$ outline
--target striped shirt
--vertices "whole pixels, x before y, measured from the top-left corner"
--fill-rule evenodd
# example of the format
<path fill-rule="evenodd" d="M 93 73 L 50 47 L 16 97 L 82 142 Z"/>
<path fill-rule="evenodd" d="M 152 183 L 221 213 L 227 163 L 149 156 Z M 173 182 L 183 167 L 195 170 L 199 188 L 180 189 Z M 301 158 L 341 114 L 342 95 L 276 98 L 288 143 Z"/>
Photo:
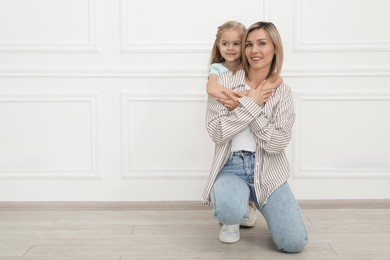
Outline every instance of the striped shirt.
<path fill-rule="evenodd" d="M 231 111 L 224 106 L 213 97 L 208 97 L 206 116 L 207 131 L 215 144 L 215 150 L 211 170 L 204 190 L 202 196 L 206 204 L 210 204 L 210 196 L 211 190 L 217 176 L 230 156 L 232 140 L 233 136 L 248 126 L 254 135 L 256 143 L 256 151 L 254 171 L 254 181 L 255 191 L 258 202 L 261 208 L 266 204 L 268 197 L 281 185 L 286 182 L 289 176 L 290 169 L 285 150 L 291 139 L 291 134 L 295 116 L 292 97 L 292 90 L 285 84 L 283 83 L 276 88 L 271 96 L 266 103 L 259 106 L 250 97 L 243 97 L 238 99 L 240 105 L 235 109 Z M 239 70 L 236 74 L 229 72 L 219 75 L 217 84 L 222 85 L 231 90 L 236 90 L 240 91 L 244 90 L 246 84 L 245 79 L 245 74 L 243 70 Z"/>

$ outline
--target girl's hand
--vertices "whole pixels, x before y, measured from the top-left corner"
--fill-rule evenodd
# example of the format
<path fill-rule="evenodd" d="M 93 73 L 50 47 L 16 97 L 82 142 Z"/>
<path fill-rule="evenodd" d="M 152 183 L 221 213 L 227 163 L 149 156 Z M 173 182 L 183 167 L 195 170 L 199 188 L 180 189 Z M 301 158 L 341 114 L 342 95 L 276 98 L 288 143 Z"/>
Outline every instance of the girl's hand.
<path fill-rule="evenodd" d="M 225 96 L 226 98 L 221 99 L 221 98 L 216 99 L 224 105 L 224 106 L 230 110 L 233 110 L 241 104 L 238 102 L 238 98 L 239 98 L 246 95 L 246 93 L 242 92 L 233 92 L 229 90 L 221 90 L 221 91 Z"/>
<path fill-rule="evenodd" d="M 236 95 L 240 95 L 237 97 L 247 96 L 249 91 L 248 90 L 243 90 L 245 91 L 233 92 L 238 94 Z"/>
<path fill-rule="evenodd" d="M 271 78 L 265 79 L 267 80 L 266 82 L 266 86 L 274 86 L 276 87 L 280 85 L 283 81 L 282 76 L 281 78 L 278 74 L 277 76 L 269 77 Z"/>

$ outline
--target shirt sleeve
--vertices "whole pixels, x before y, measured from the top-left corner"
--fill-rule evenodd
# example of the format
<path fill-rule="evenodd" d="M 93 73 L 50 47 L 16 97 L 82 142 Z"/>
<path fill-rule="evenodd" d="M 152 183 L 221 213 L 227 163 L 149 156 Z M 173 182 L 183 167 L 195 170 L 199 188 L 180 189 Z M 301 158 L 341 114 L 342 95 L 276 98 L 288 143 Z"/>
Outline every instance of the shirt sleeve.
<path fill-rule="evenodd" d="M 271 154 L 281 153 L 288 145 L 291 139 L 292 129 L 295 118 L 291 89 L 284 84 L 278 87 L 277 91 L 279 91 L 279 102 L 277 102 L 275 107 L 272 107 L 272 117 L 268 118 L 267 117 L 264 112 L 259 115 L 250 124 L 250 129 L 254 134 L 256 139 L 256 143 L 266 151 Z M 266 106 L 273 103 L 272 101 L 268 100 Z"/>
<path fill-rule="evenodd" d="M 251 98 L 245 96 L 237 99 L 240 105 L 233 110 L 230 110 L 214 98 L 209 97 L 207 104 L 206 122 L 209 135 L 215 144 L 223 144 L 230 141 L 235 135 L 246 127 L 256 118 L 262 113 L 263 107 L 257 105 Z M 244 84 L 245 80 L 245 74 L 243 70 L 239 70 L 235 75 L 226 74 L 222 74 L 217 78 L 221 81 L 222 85 L 229 87 L 229 89 L 233 89 L 234 86 Z"/>
<path fill-rule="evenodd" d="M 221 74 L 230 71 L 227 68 L 220 63 L 214 63 L 210 65 L 209 70 L 209 75 L 215 74 L 213 75 L 219 75 Z"/>

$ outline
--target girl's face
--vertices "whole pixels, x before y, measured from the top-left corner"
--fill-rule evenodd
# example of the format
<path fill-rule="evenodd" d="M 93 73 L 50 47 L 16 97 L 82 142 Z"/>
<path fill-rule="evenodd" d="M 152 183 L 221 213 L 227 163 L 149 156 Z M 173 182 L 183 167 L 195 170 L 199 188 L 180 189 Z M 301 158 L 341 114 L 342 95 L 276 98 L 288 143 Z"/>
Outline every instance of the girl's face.
<path fill-rule="evenodd" d="M 268 32 L 261 28 L 253 31 L 248 34 L 245 43 L 245 54 L 251 69 L 258 70 L 263 70 L 268 74 L 275 52 L 274 44 L 269 36 Z"/>
<path fill-rule="evenodd" d="M 227 62 L 234 62 L 239 60 L 241 56 L 241 35 L 238 30 L 233 29 L 229 29 L 222 32 L 221 37 L 218 43 L 218 47 L 222 56 L 225 60 Z"/>

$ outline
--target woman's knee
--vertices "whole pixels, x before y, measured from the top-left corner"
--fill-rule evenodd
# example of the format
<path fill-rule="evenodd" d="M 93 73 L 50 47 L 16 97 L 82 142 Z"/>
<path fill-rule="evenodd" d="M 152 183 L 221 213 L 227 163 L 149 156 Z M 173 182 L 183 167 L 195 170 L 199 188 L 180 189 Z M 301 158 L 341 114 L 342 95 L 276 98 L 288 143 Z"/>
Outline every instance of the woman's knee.
<path fill-rule="evenodd" d="M 266 205 L 261 210 L 266 220 L 272 234 L 272 236 L 278 250 L 290 253 L 296 253 L 303 250 L 308 241 L 308 238 L 303 216 L 301 211 L 287 183 L 278 188 L 276 191 L 271 194 Z"/>
<path fill-rule="evenodd" d="M 282 239 L 284 238 L 276 239 L 274 237 L 274 242 L 278 250 L 287 253 L 297 253 L 302 252 L 308 241 L 308 239 L 307 235 L 305 235 L 301 237 L 295 237 L 292 239 Z"/>
<path fill-rule="evenodd" d="M 234 203 L 233 204 L 231 200 L 220 200 L 215 203 L 213 203 L 214 215 L 215 218 L 222 224 L 232 225 L 241 223 L 245 216 L 246 216 L 247 206 L 244 202 L 238 203 Z"/>
<path fill-rule="evenodd" d="M 211 193 L 211 199 L 215 217 L 220 223 L 225 224 L 231 225 L 240 223 L 243 219 L 247 212 L 247 208 L 249 197 L 249 189 L 245 183 L 239 177 L 232 175 L 223 175 L 218 178 L 213 187 Z"/>
<path fill-rule="evenodd" d="M 247 202 L 243 201 L 243 200 L 236 197 L 226 196 L 226 194 L 218 194 L 218 191 L 213 189 L 211 193 L 214 216 L 220 223 L 230 225 L 241 223 L 246 214 L 247 208 Z"/>

